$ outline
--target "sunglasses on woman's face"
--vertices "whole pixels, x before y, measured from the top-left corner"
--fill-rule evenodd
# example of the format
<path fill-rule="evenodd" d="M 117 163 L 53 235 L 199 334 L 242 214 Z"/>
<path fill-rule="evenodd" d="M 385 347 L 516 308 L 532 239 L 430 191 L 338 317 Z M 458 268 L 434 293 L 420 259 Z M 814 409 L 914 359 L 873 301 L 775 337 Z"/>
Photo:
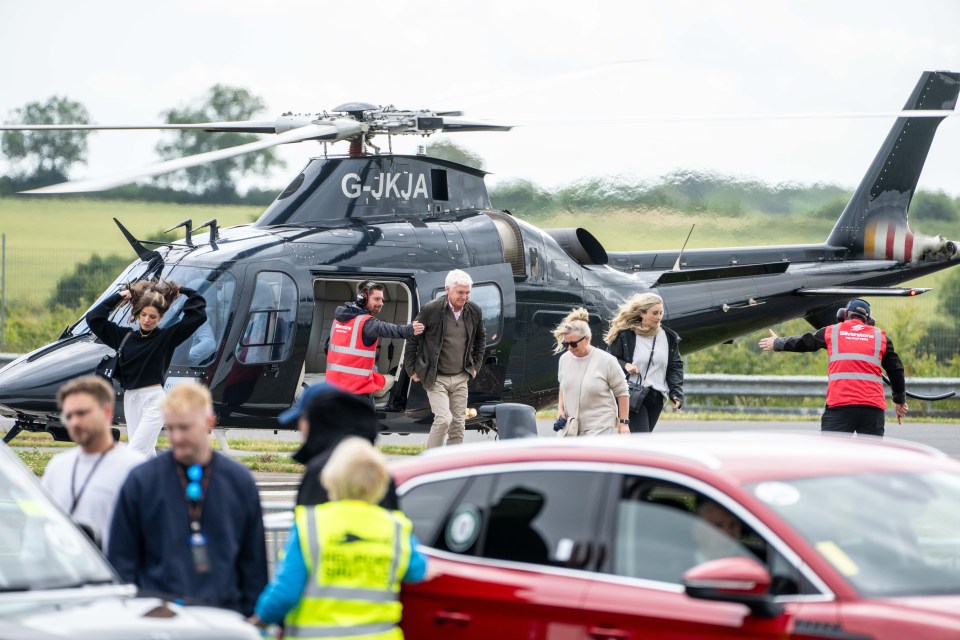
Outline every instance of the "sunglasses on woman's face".
<path fill-rule="evenodd" d="M 574 347 L 587 338 L 585 336 L 575 341 L 567 342 L 565 341 L 562 343 L 565 348 L 570 348 Z"/>

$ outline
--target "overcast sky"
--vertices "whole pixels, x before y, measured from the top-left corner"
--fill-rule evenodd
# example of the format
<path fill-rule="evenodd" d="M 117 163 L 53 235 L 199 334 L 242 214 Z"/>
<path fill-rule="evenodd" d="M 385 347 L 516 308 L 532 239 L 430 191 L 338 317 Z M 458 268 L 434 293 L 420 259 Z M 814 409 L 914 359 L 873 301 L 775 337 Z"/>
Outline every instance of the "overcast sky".
<path fill-rule="evenodd" d="M 100 1 L 0 0 L 0 119 L 27 102 L 62 94 L 85 105 L 97 123 L 157 123 L 161 110 L 188 105 L 217 82 L 246 87 L 266 100 L 270 119 L 286 111 L 314 113 L 353 100 L 408 108 L 463 109 L 469 117 L 522 125 L 508 133 L 463 133 L 454 139 L 484 157 L 492 181 L 525 177 L 552 188 L 586 177 L 621 174 L 651 180 L 678 168 L 715 171 L 777 182 L 827 182 L 855 186 L 893 123 L 892 119 L 641 122 L 636 117 L 652 114 L 716 114 L 891 111 L 901 108 L 924 69 L 960 70 L 960 3 L 955 0 L 757 1 L 636 0 L 617 2 L 490 0 L 467 2 L 295 2 L 279 0 Z M 104 132 L 90 137 L 90 165 L 76 170 L 73 177 L 97 175 L 155 161 L 156 134 Z M 943 122 L 921 179 L 921 186 L 960 195 L 960 116 Z M 269 178 L 270 185 L 283 185 L 320 146 L 310 141 L 282 148 L 289 167 Z M 394 150 L 411 151 L 418 139 L 395 142 Z"/>

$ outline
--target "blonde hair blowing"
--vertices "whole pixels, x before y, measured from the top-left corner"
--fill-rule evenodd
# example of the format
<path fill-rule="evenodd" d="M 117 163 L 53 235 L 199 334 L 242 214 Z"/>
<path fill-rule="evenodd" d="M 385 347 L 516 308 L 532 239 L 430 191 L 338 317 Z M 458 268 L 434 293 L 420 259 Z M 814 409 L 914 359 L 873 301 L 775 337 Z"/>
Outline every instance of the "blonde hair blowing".
<path fill-rule="evenodd" d="M 164 398 L 161 404 L 161 411 L 186 412 L 200 412 L 210 416 L 213 412 L 211 395 L 208 388 L 198 383 L 186 382 L 174 386 Z"/>
<path fill-rule="evenodd" d="M 566 348 L 563 346 L 564 336 L 570 333 L 577 333 L 582 337 L 590 338 L 592 334 L 588 323 L 589 315 L 586 308 L 577 308 L 570 312 L 556 328 L 553 333 L 557 343 L 554 353 L 560 353 Z"/>
<path fill-rule="evenodd" d="M 389 483 L 389 476 L 385 458 L 370 442 L 362 438 L 351 437 L 343 440 L 336 448 L 321 472 L 320 482 L 327 490 L 331 500 L 358 500 L 373 504 L 378 504 L 385 494 Z"/>
<path fill-rule="evenodd" d="M 663 300 L 659 295 L 651 293 L 636 294 L 629 298 L 619 307 L 616 315 L 613 319 L 607 332 L 604 337 L 604 341 L 608 344 L 612 344 L 616 339 L 619 333 L 625 330 L 631 330 L 636 331 L 640 329 L 642 318 L 641 312 L 645 312 L 657 304 L 663 304 Z"/>

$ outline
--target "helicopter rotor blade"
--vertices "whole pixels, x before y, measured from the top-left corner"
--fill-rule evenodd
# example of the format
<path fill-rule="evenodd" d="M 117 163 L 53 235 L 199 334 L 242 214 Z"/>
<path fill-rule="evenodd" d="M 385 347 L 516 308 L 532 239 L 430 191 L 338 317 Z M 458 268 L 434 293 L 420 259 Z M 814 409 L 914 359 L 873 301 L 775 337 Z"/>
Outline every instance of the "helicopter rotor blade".
<path fill-rule="evenodd" d="M 442 117 L 443 123 L 442 130 L 445 132 L 466 132 L 489 131 L 510 131 L 514 125 L 503 125 L 476 121 L 466 120 L 449 116 Z"/>
<path fill-rule="evenodd" d="M 941 118 L 960 116 L 960 111 L 950 110 L 902 110 L 900 111 L 853 112 L 800 112 L 758 113 L 672 114 L 624 115 L 616 118 L 602 117 L 584 117 L 578 116 L 547 118 L 516 118 L 516 126 L 600 125 L 620 126 L 626 123 L 658 123 L 673 122 L 682 123 L 699 122 L 804 120 L 827 120 L 901 118 Z"/>
<path fill-rule="evenodd" d="M 280 134 L 275 137 L 237 146 L 166 161 L 140 168 L 117 173 L 106 177 L 85 179 L 67 182 L 22 192 L 22 193 L 53 194 L 102 191 L 133 182 L 139 179 L 155 176 L 272 147 L 277 145 L 314 139 L 322 141 L 332 142 L 352 138 L 364 132 L 363 124 L 351 119 L 336 119 L 300 127 Z"/>
<path fill-rule="evenodd" d="M 0 130 L 49 131 L 61 131 L 84 130 L 90 131 L 107 130 L 200 130 L 212 132 L 269 133 L 278 133 L 279 127 L 277 121 L 227 121 L 223 122 L 190 123 L 182 124 L 123 125 L 73 124 L 28 125 L 24 124 L 0 124 Z"/>

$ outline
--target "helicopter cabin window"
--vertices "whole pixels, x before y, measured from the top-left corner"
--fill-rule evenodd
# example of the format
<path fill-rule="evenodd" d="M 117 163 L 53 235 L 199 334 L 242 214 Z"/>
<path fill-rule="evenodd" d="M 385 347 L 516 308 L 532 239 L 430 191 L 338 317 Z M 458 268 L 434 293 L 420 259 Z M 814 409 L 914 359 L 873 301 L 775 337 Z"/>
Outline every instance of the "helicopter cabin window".
<path fill-rule="evenodd" d="M 486 342 L 487 346 L 499 342 L 502 324 L 502 311 L 503 307 L 501 290 L 496 284 L 490 283 L 483 284 L 474 284 L 471 290 L 469 300 L 480 306 L 482 314 L 486 336 Z M 434 295 L 435 300 L 445 294 L 445 289 L 439 289 Z"/>
<path fill-rule="evenodd" d="M 288 275 L 278 272 L 262 272 L 257 275 L 254 293 L 243 334 L 237 346 L 237 360 L 244 364 L 258 364 L 283 361 L 287 358 L 291 348 L 295 322 L 298 296 L 295 283 Z"/>
<path fill-rule="evenodd" d="M 430 169 L 431 176 L 432 194 L 433 200 L 445 201 L 449 200 L 449 192 L 447 178 L 447 171 L 442 169 Z"/>

